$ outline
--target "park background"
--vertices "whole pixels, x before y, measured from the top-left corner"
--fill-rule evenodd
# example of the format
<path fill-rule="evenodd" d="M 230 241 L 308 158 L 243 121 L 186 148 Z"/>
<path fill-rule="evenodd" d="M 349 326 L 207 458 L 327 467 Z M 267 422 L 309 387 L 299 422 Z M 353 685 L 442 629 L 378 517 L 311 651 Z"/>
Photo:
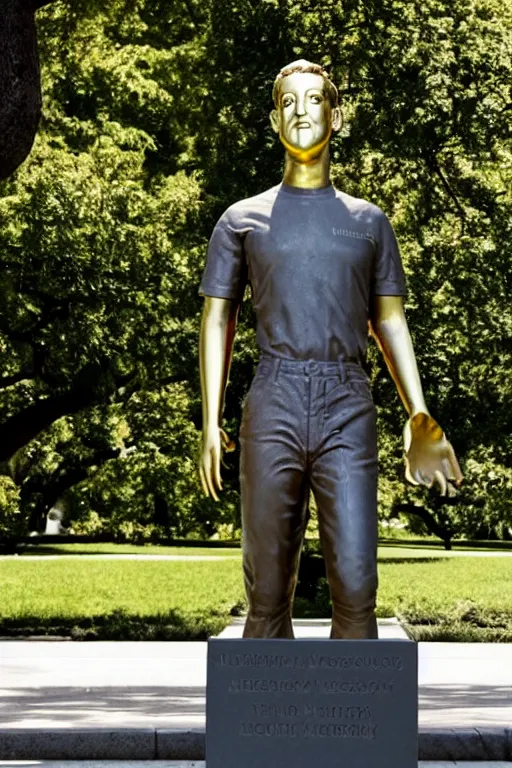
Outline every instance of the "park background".
<path fill-rule="evenodd" d="M 29 159 L 0 189 L 0 531 L 4 552 L 18 550 L 22 557 L 0 559 L 1 633 L 70 633 L 75 637 L 202 637 L 218 629 L 244 607 L 239 550 L 218 548 L 218 561 L 95 562 L 81 558 L 29 562 L 28 554 L 136 552 L 185 553 L 161 547 L 162 542 L 232 541 L 239 538 L 238 451 L 225 457 L 223 498 L 219 505 L 203 496 L 196 471 L 201 415 L 198 369 L 198 337 L 202 302 L 197 293 L 209 236 L 219 215 L 232 203 L 280 182 L 284 151 L 269 127 L 272 81 L 282 65 L 301 56 L 326 65 L 339 87 L 346 126 L 332 142 L 332 180 L 341 190 L 377 203 L 393 221 L 408 279 L 407 313 L 429 408 L 453 444 L 466 479 L 453 500 L 404 485 L 401 433 L 406 415 L 375 347 L 370 344 L 369 367 L 379 416 L 381 557 L 379 615 L 400 615 L 416 638 L 512 640 L 512 578 L 506 548 L 512 537 L 512 309 L 510 298 L 512 283 L 512 2 L 508 0 L 390 0 L 311 3 L 304 0 L 111 0 L 61 0 L 38 13 L 44 105 L 40 131 Z M 254 318 L 246 299 L 237 335 L 224 420 L 229 435 L 237 435 L 241 405 L 255 367 Z M 329 615 L 327 587 L 317 566 L 313 503 L 309 570 L 302 574 L 297 609 L 300 615 Z M 29 531 L 43 531 L 49 511 L 56 506 L 65 513 L 65 525 L 76 534 L 107 543 L 19 547 Z M 467 556 L 476 547 L 487 556 Z"/>

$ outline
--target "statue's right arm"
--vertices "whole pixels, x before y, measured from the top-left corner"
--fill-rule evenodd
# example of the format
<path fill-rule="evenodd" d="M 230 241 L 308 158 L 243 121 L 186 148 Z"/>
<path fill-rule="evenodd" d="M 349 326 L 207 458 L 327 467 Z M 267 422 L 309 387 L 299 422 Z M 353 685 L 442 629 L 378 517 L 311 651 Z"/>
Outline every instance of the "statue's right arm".
<path fill-rule="evenodd" d="M 234 339 L 240 303 L 234 300 L 206 296 L 202 317 L 199 349 L 202 404 L 202 444 L 199 467 L 199 472 L 202 486 L 206 495 L 210 495 L 218 501 L 217 491 L 222 490 L 220 467 L 222 447 L 229 444 L 229 439 L 220 426 L 226 388 L 228 381 Z"/>

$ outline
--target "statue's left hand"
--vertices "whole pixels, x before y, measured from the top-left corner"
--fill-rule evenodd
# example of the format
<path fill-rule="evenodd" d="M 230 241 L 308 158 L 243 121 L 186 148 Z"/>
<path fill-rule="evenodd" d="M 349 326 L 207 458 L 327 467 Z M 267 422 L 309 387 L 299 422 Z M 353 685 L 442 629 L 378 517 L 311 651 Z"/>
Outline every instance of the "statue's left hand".
<path fill-rule="evenodd" d="M 413 484 L 431 487 L 436 483 L 442 495 L 455 496 L 455 489 L 449 481 L 453 481 L 457 487 L 461 484 L 463 477 L 453 448 L 440 427 L 432 417 L 425 413 L 417 413 L 407 421 L 404 430 L 404 439 L 406 474 L 406 479 Z"/>

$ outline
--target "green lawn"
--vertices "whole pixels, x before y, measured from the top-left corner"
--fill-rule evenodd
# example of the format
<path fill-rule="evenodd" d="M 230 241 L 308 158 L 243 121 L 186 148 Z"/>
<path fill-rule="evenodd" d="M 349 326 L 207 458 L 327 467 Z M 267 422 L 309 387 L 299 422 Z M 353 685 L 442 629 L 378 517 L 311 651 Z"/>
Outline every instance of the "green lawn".
<path fill-rule="evenodd" d="M 408 549 L 396 551 L 390 548 L 384 555 L 379 550 L 379 587 L 377 613 L 379 617 L 398 616 L 412 638 L 419 640 L 446 641 L 461 641 L 512 642 L 512 562 L 509 557 L 446 557 L 440 551 L 439 556 L 427 553 L 412 555 Z M 315 604 L 299 599 L 296 606 L 296 616 L 325 617 L 331 615 L 326 580 L 319 582 Z M 406 553 L 406 557 L 400 556 L 400 552 Z"/>
<path fill-rule="evenodd" d="M 418 640 L 512 642 L 512 561 L 507 557 L 465 557 L 397 562 L 382 561 L 379 570 L 380 582 L 378 611 L 380 616 L 391 615 L 399 616 L 404 622 L 411 636 Z"/>
<path fill-rule="evenodd" d="M 29 558 L 0 559 L 0 634 L 19 633 L 20 629 L 29 634 L 69 634 L 78 639 L 202 639 L 221 630 L 229 621 L 230 612 L 242 606 L 243 595 L 240 562 L 220 559 L 216 562 L 190 562 L 123 560 L 101 560 L 71 559 L 36 561 Z"/>
<path fill-rule="evenodd" d="M 57 559 L 36 561 L 28 557 L 0 559 L 0 634 L 63 634 L 88 639 L 200 639 L 220 631 L 243 606 L 243 587 L 240 561 L 219 558 L 218 562 L 182 561 Z M 400 616 L 414 638 L 431 640 L 512 641 L 512 563 L 508 557 L 446 557 L 441 549 L 435 554 L 408 547 L 381 548 L 378 616 Z M 329 615 L 325 584 L 314 609 L 298 601 L 296 615 Z"/>

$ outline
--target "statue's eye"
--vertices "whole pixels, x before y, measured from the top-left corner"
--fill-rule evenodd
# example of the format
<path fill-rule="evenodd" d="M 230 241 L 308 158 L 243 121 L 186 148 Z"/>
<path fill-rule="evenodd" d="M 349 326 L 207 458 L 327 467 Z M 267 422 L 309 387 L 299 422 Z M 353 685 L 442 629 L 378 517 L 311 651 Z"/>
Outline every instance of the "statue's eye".
<path fill-rule="evenodd" d="M 293 100 L 291 96 L 285 96 L 282 101 L 282 105 L 285 107 L 289 106 L 292 104 Z"/>

